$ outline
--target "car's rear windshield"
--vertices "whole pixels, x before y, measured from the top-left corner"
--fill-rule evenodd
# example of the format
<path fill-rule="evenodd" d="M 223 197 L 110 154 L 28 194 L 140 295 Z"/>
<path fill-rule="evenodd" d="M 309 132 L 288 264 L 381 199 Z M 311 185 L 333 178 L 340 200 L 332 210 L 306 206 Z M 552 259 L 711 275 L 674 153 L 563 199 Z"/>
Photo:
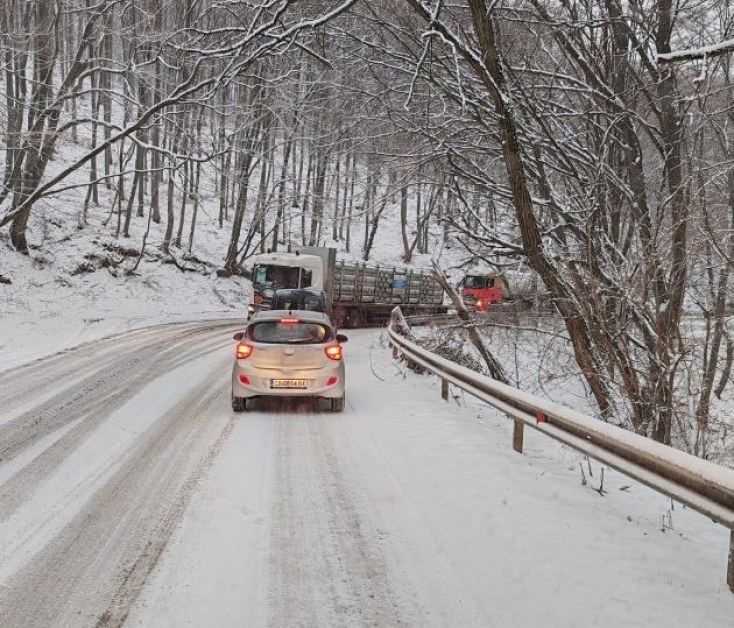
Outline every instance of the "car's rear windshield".
<path fill-rule="evenodd" d="M 322 312 L 324 311 L 323 297 L 317 295 L 305 294 L 287 294 L 276 294 L 273 300 L 273 304 L 272 309 L 295 310 L 317 311 Z"/>
<path fill-rule="evenodd" d="M 316 323 L 268 321 L 256 323 L 249 326 L 247 332 L 248 337 L 255 342 L 268 343 L 307 344 L 313 344 L 325 342 L 331 339 L 332 333 L 328 326 Z"/>

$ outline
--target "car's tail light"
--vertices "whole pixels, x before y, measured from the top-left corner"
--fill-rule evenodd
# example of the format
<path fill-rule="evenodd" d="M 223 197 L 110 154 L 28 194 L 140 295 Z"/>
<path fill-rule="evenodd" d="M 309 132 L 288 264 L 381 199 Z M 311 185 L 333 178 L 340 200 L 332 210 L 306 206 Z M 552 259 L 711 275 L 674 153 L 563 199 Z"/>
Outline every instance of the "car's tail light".
<path fill-rule="evenodd" d="M 247 359 L 252 354 L 253 350 L 253 346 L 245 343 L 241 343 L 237 345 L 236 352 L 236 357 L 239 361 L 239 359 Z"/>
<path fill-rule="evenodd" d="M 300 320 L 296 318 L 281 318 L 278 322 L 285 324 L 296 324 L 300 322 Z"/>
<path fill-rule="evenodd" d="M 252 383 L 249 377 L 245 375 L 239 375 L 238 378 L 240 382 L 241 383 L 246 386 L 248 386 Z"/>
<path fill-rule="evenodd" d="M 326 384 L 327 388 L 328 386 L 332 386 L 336 384 L 339 381 L 337 376 L 332 376 L 327 380 Z"/>
<path fill-rule="evenodd" d="M 342 349 L 341 345 L 337 344 L 333 344 L 335 345 L 330 345 L 325 348 L 325 352 L 328 358 L 337 361 L 341 360 L 343 356 Z"/>

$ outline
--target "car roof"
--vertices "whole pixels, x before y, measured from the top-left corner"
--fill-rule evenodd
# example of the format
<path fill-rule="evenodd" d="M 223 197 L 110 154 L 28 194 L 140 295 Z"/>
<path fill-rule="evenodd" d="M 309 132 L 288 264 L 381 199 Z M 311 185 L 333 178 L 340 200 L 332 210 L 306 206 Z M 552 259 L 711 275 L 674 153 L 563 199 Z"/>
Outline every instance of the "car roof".
<path fill-rule="evenodd" d="M 498 271 L 492 270 L 478 270 L 476 271 L 467 272 L 465 276 L 493 277 L 502 276 Z"/>
<path fill-rule="evenodd" d="M 319 289 L 305 288 L 280 288 L 274 291 L 274 296 L 279 296 L 283 294 L 298 296 L 301 295 L 308 295 L 325 296 L 325 291 Z"/>
<path fill-rule="evenodd" d="M 315 311 L 295 310 L 268 310 L 258 312 L 251 317 L 250 324 L 261 322 L 277 322 L 282 318 L 286 317 L 291 318 L 297 318 L 301 321 L 305 322 L 323 324 L 331 327 L 331 322 L 328 316 L 324 313 Z"/>

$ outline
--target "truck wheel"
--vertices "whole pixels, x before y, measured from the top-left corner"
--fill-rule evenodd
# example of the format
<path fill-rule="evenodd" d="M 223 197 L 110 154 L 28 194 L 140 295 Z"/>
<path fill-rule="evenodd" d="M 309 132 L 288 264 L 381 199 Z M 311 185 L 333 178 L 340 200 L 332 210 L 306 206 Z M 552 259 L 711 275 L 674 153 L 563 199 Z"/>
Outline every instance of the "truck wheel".
<path fill-rule="evenodd" d="M 359 308 L 351 308 L 349 316 L 349 328 L 355 328 L 360 327 L 362 323 L 362 319 L 361 312 Z"/>
<path fill-rule="evenodd" d="M 247 399 L 242 397 L 238 397 L 232 396 L 231 402 L 232 404 L 232 408 L 234 412 L 245 412 L 247 404 Z"/>
<path fill-rule="evenodd" d="M 345 396 L 337 398 L 331 398 L 331 410 L 335 412 L 340 412 L 344 410 L 345 404 Z"/>
<path fill-rule="evenodd" d="M 334 326 L 338 329 L 346 328 L 348 323 L 348 318 L 345 311 L 341 308 L 338 308 L 333 315 L 333 320 Z"/>

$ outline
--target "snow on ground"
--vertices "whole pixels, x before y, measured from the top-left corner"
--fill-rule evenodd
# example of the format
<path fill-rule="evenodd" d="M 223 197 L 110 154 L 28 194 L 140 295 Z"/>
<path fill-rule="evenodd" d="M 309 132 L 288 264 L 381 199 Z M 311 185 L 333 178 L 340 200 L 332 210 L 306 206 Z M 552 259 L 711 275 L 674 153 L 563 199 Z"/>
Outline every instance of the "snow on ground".
<path fill-rule="evenodd" d="M 348 408 L 341 417 L 297 411 L 252 413 L 238 420 L 194 497 L 128 621 L 128 626 L 237 625 L 372 625 L 483 626 L 728 626 L 734 613 L 734 598 L 725 586 L 728 532 L 701 516 L 607 469 L 603 496 L 593 490 L 600 482 L 600 467 L 593 463 L 589 486 L 582 486 L 579 455 L 530 432 L 523 457 L 511 451 L 511 422 L 459 393 L 449 404 L 440 401 L 436 378 L 414 375 L 391 363 L 381 332 L 365 330 L 348 333 Z M 172 266 L 144 265 L 141 277 L 114 277 L 106 270 L 79 275 L 12 257 L 14 284 L 3 287 L 0 371 L 93 337 L 172 320 L 240 316 L 246 282 L 178 271 Z"/>
<path fill-rule="evenodd" d="M 725 585 L 728 532 L 703 517 L 606 468 L 603 497 L 598 491 L 602 468 L 583 462 L 589 485 L 581 485 L 580 456 L 530 430 L 522 457 L 511 450 L 511 421 L 460 394 L 449 402 L 441 402 L 437 378 L 413 374 L 392 363 L 380 331 L 350 331 L 347 353 L 347 408 L 343 415 L 315 414 L 296 407 L 265 406 L 240 417 L 125 624 L 130 626 L 357 625 L 564 627 L 731 626 L 734 598 Z"/>
<path fill-rule="evenodd" d="M 29 257 L 11 252 L 6 232 L 0 235 L 0 274 L 13 282 L 9 285 L 0 283 L 0 371 L 78 343 L 141 326 L 169 322 L 242 315 L 246 307 L 249 282 L 239 277 L 220 279 L 213 272 L 222 259 L 216 255 L 225 235 L 205 212 L 200 216 L 198 248 L 193 253 L 203 256 L 204 264 L 186 263 L 191 272 L 183 272 L 175 266 L 144 258 L 135 274 L 128 274 L 137 259 L 131 254 L 139 249 L 145 224 L 133 223 L 132 238 L 113 238 L 114 224 L 104 224 L 106 216 L 97 211 L 90 214 L 89 226 L 82 230 L 76 229 L 76 215 L 80 202 L 79 193 L 72 190 L 50 205 L 42 203 L 38 214 L 33 216 L 29 236 L 32 247 Z M 145 250 L 157 254 L 162 237 L 162 226 L 154 225 Z M 103 190 L 102 199 L 110 200 Z"/>
<path fill-rule="evenodd" d="M 56 352 L 85 341 L 143 326 L 171 322 L 230 317 L 241 318 L 246 310 L 248 282 L 241 278 L 220 279 L 193 273 L 183 273 L 174 267 L 155 264 L 142 264 L 142 276 L 114 277 L 105 269 L 89 274 L 72 276 L 62 270 L 37 270 L 31 258 L 11 258 L 14 268 L 12 286 L 0 285 L 0 371 Z"/>
<path fill-rule="evenodd" d="M 116 460 L 150 427 L 150 416 L 158 416 L 170 411 L 181 398 L 178 382 L 193 380 L 201 370 L 221 362 L 221 356 L 209 357 L 205 360 L 187 362 L 146 386 L 127 404 L 120 410 L 111 414 L 107 421 L 89 436 L 81 447 L 61 465 L 52 479 L 40 487 L 9 517 L 3 523 L 3 529 L 22 530 L 19 534 L 0 535 L 0 555 L 5 558 L 0 566 L 0 581 L 4 581 L 34 554 L 50 542 L 78 513 L 80 508 L 91 499 L 119 468 L 110 461 Z M 75 485 L 75 478 L 84 478 L 83 482 Z"/>

